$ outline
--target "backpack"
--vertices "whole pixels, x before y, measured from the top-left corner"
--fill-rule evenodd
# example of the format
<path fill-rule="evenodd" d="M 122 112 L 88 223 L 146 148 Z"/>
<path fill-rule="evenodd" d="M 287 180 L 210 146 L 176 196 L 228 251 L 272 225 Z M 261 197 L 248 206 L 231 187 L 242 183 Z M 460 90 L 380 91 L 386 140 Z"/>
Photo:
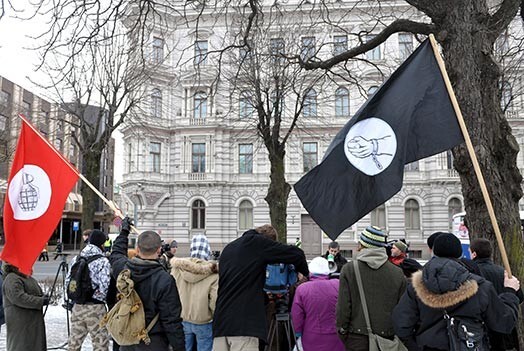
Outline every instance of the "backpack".
<path fill-rule="evenodd" d="M 119 293 L 117 297 L 118 301 L 115 305 L 104 317 L 100 323 L 100 327 L 106 327 L 109 333 L 116 342 L 122 346 L 136 345 L 142 341 L 148 346 L 151 341 L 148 334 L 159 318 L 159 314 L 156 315 L 146 328 L 145 325 L 145 312 L 143 304 L 138 294 L 134 289 L 134 283 L 131 277 L 131 270 L 125 269 L 118 275 L 116 285 Z"/>
<path fill-rule="evenodd" d="M 90 277 L 88 264 L 104 256 L 100 254 L 88 257 L 78 256 L 76 261 L 71 268 L 70 279 L 67 289 L 67 295 L 69 299 L 79 304 L 84 304 L 92 299 L 94 291 Z"/>
<path fill-rule="evenodd" d="M 266 266 L 266 279 L 264 287 L 264 291 L 268 292 L 277 293 L 286 293 L 291 285 L 297 282 L 297 275 L 293 265 L 280 263 L 281 264 L 270 264 Z"/>
<path fill-rule="evenodd" d="M 453 317 L 445 313 L 444 317 L 446 321 L 449 341 L 450 351 L 478 351 L 489 350 L 489 342 L 487 338 L 487 333 L 483 322 L 478 320 L 466 317 Z"/>

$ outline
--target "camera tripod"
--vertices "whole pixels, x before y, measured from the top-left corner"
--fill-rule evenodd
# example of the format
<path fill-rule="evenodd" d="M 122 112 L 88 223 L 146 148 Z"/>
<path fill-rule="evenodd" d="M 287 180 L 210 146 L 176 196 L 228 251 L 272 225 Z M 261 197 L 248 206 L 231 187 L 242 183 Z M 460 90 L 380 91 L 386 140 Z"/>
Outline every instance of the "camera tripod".
<path fill-rule="evenodd" d="M 276 341 L 277 351 L 287 351 L 281 347 L 288 347 L 289 351 L 296 343 L 296 339 L 288 308 L 287 307 L 287 301 L 278 299 L 275 301 L 276 305 L 276 309 L 271 321 L 269 329 L 268 339 L 268 343 L 264 350 L 268 351 L 272 350 L 273 343 Z M 286 339 L 284 341 L 288 344 L 282 343 L 281 345 L 281 339 L 278 331 L 284 329 Z"/>
<path fill-rule="evenodd" d="M 56 286 L 56 284 L 60 275 L 63 289 L 63 296 L 64 306 L 66 310 L 67 330 L 67 340 L 62 344 L 58 346 L 48 348 L 48 350 L 55 350 L 66 349 L 68 342 L 70 334 L 69 313 L 70 310 L 68 305 L 67 292 L 66 294 L 67 287 L 65 286 L 67 273 L 68 271 L 67 256 L 70 254 L 64 253 L 56 253 L 61 257 L 61 261 L 59 265 L 54 279 L 49 298 L 51 302 Z M 49 306 L 48 304 L 44 311 L 44 317 L 46 313 Z"/>

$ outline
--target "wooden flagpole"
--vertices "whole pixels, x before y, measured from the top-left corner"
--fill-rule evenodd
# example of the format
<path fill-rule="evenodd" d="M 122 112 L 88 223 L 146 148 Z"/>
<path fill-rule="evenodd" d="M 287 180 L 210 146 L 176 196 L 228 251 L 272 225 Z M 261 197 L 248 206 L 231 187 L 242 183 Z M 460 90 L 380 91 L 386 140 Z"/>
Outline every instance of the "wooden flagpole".
<path fill-rule="evenodd" d="M 122 219 L 124 218 L 122 211 L 118 208 L 114 202 L 109 200 L 84 176 L 73 165 L 43 136 L 41 134 L 22 114 L 18 114 L 18 117 L 38 135 L 64 162 L 79 177 L 88 187 L 90 187 L 97 196 L 102 199 L 115 214 Z M 139 231 L 132 225 L 132 230 L 139 235 Z"/>
<path fill-rule="evenodd" d="M 502 237 L 495 214 L 493 206 L 481 170 L 462 114 L 447 73 L 444 62 L 438 50 L 437 43 L 433 34 L 430 34 L 429 37 L 433 50 L 436 59 L 440 69 L 443 78 L 459 124 L 466 144 L 467 149 L 469 154 L 484 198 L 495 234 L 505 270 L 507 271 L 509 277 L 511 278 L 512 274 L 504 243 Z"/>

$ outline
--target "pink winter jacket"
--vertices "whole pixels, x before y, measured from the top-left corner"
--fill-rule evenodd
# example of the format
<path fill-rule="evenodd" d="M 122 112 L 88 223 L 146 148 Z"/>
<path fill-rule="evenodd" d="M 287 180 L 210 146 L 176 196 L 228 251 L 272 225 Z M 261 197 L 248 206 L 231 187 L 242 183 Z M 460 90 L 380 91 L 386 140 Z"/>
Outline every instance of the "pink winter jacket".
<path fill-rule="evenodd" d="M 336 328 L 336 305 L 338 296 L 339 280 L 334 278 L 330 280 L 325 276 L 317 276 L 313 275 L 308 282 L 301 284 L 296 290 L 291 311 L 291 315 L 294 328 L 296 334 L 301 334 L 304 351 L 345 351 L 344 345 L 337 335 Z"/>

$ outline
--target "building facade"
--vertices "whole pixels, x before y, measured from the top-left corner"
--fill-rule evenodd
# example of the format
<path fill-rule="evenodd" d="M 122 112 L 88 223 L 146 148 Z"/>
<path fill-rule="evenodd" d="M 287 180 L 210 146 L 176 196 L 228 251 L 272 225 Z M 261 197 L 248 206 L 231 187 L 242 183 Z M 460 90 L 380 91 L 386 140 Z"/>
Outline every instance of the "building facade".
<path fill-rule="evenodd" d="M 267 150 L 257 134 L 253 107 L 249 101 L 254 88 L 237 74 L 234 79 L 216 79 L 228 70 L 238 72 L 238 63 L 248 55 L 240 49 L 221 63 L 219 72 L 216 52 L 226 45 L 236 43 L 235 28 L 230 29 L 227 17 L 196 7 L 187 16 L 202 14 L 197 28 L 173 25 L 180 19 L 166 13 L 166 20 L 172 22 L 171 30 L 157 29 L 151 33 L 148 59 L 155 72 L 149 86 L 144 89 L 148 98 L 142 109 L 123 127 L 124 155 L 124 172 L 120 191 L 121 205 L 125 213 L 135 217 L 139 230 L 156 230 L 166 240 L 177 239 L 182 252 L 186 251 L 193 233 L 206 233 L 213 250 L 219 250 L 250 228 L 270 222 L 266 198 L 270 168 Z M 292 185 L 319 162 L 334 136 L 384 80 L 419 44 L 411 33 L 396 33 L 380 46 L 363 55 L 363 59 L 348 63 L 352 79 L 339 79 L 336 75 L 326 82 L 312 84 L 304 95 L 304 104 L 297 127 L 287 141 L 285 166 L 287 181 Z M 453 168 L 452 152 L 448 151 L 405 166 L 404 184 L 400 192 L 341 234 L 338 241 L 347 256 L 351 256 L 357 246 L 358 233 L 370 223 L 384 228 L 392 239 L 407 238 L 413 257 L 427 257 L 425 240 L 432 232 L 451 230 L 451 216 L 464 210 L 459 176 Z M 268 48 L 269 63 L 279 63 L 274 52 L 299 52 L 302 58 L 327 56 L 339 53 L 356 44 L 358 39 L 347 32 L 369 31 L 368 40 L 380 31 L 381 27 L 371 27 L 371 10 L 355 8 L 351 16 L 334 18 L 338 29 L 315 26 L 301 18 L 299 23 L 289 19 L 302 16 L 295 13 L 268 26 L 260 43 L 252 46 Z M 305 251 L 310 257 L 324 252 L 330 240 L 313 221 L 292 190 L 288 200 L 287 235 L 290 244 L 300 237 Z M 514 69 L 502 91 L 502 101 L 520 146 L 524 146 L 522 82 L 515 79 L 518 70 Z M 388 11 L 421 16 L 400 3 L 396 9 L 388 7 Z M 296 103 L 290 91 L 285 101 L 286 112 Z M 353 2 L 337 2 L 349 11 Z M 522 27 L 516 20 L 514 29 L 522 35 Z M 337 68 L 335 74 L 344 74 L 348 72 Z M 524 159 L 519 155 L 519 167 L 523 167 Z M 287 123 L 294 114 L 290 110 Z"/>

